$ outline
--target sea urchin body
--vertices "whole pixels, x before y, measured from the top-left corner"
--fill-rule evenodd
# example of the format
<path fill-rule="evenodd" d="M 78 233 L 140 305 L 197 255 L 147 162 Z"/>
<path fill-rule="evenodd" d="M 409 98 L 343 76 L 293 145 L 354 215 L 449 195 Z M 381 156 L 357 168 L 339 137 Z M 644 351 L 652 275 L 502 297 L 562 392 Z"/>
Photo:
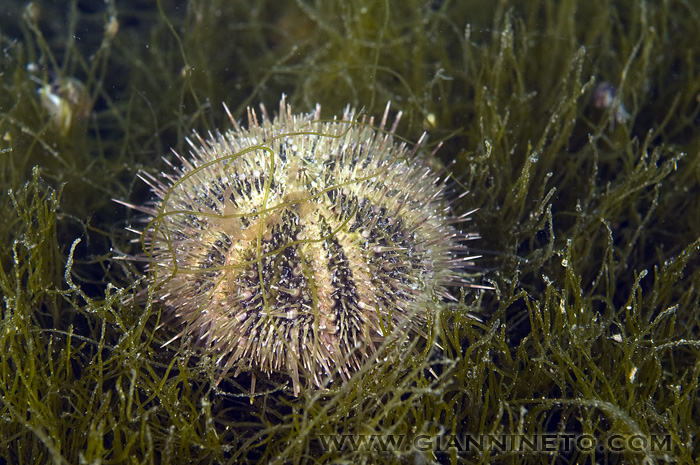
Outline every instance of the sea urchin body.
<path fill-rule="evenodd" d="M 416 332 L 433 302 L 448 296 L 447 286 L 464 283 L 463 271 L 468 235 L 459 234 L 444 195 L 444 181 L 416 155 L 421 142 L 411 149 L 393 141 L 394 128 L 384 131 L 389 107 L 377 129 L 372 119 L 355 120 L 354 112 L 347 108 L 342 120 L 320 122 L 320 106 L 311 114 L 294 115 L 283 97 L 277 117 L 272 121 L 262 107 L 261 122 L 249 109 L 247 130 L 237 125 L 227 133 L 189 141 L 192 157 L 178 157 L 183 165 L 161 180 L 142 174 L 156 195 L 153 207 L 140 207 L 152 220 L 143 234 L 151 277 L 159 283 L 155 295 L 184 326 L 180 335 L 190 336 L 218 354 L 219 365 L 225 370 L 249 367 L 264 374 L 281 373 L 291 377 L 296 396 L 304 379 L 309 386 L 321 386 L 329 375 L 347 379 L 382 342 L 388 326 Z"/>

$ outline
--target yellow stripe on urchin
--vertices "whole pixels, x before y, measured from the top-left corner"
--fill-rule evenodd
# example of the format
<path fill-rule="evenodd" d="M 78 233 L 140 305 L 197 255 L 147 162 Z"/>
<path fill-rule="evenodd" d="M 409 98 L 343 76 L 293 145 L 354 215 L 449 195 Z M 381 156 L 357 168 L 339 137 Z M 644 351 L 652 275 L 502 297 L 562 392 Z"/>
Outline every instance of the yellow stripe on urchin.
<path fill-rule="evenodd" d="M 269 118 L 263 106 L 260 122 L 253 110 L 248 110 L 248 129 L 242 128 L 231 118 L 234 129 L 204 138 L 195 134 L 190 158 L 175 154 L 182 164 L 161 180 L 142 174 L 155 193 L 155 207 L 134 207 L 151 215 L 149 225 L 142 234 L 151 278 L 159 283 L 154 295 L 184 326 L 180 335 L 191 335 L 217 354 L 224 372 L 235 366 L 237 375 L 246 366 L 269 375 L 280 372 L 291 377 L 295 396 L 303 383 L 320 388 L 329 376 L 347 380 L 378 347 L 384 339 L 388 325 L 417 332 L 434 300 L 448 296 L 447 285 L 466 283 L 462 269 L 467 251 L 464 241 L 475 236 L 459 234 L 445 198 L 444 179 L 429 168 L 417 154 L 422 140 L 411 149 L 392 138 L 401 114 L 390 130 L 385 130 L 389 105 L 378 128 L 372 118 L 356 120 L 354 111 L 347 108 L 341 120 L 320 121 L 320 105 L 312 113 L 293 115 L 283 96 L 276 119 Z"/>

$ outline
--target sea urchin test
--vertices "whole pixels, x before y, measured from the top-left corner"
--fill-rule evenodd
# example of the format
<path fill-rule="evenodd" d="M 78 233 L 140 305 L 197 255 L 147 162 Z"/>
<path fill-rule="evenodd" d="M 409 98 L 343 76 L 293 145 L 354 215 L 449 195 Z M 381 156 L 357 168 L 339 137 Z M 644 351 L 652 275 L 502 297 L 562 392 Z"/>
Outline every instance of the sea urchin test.
<path fill-rule="evenodd" d="M 393 140 L 400 113 L 390 130 L 385 130 L 389 106 L 377 128 L 373 119 L 357 118 L 349 107 L 341 120 L 321 121 L 319 105 L 312 113 L 294 115 L 283 97 L 277 117 L 271 119 L 262 105 L 260 119 L 249 108 L 247 130 L 231 119 L 233 130 L 189 141 L 191 156 L 176 155 L 181 165 L 161 178 L 140 174 L 156 195 L 152 206 L 132 207 L 149 215 L 150 223 L 142 233 L 151 277 L 157 284 L 155 296 L 183 327 L 177 337 L 188 337 L 215 353 L 223 372 L 251 368 L 254 392 L 255 373 L 289 375 L 296 396 L 302 385 L 319 387 L 336 376 L 346 380 L 379 348 L 389 328 L 417 333 L 437 301 L 450 296 L 446 287 L 467 284 L 462 268 L 470 259 L 464 242 L 475 235 L 463 234 L 453 226 L 467 217 L 454 218 L 444 194 L 445 182 L 418 154 L 421 142 L 411 147 Z"/>

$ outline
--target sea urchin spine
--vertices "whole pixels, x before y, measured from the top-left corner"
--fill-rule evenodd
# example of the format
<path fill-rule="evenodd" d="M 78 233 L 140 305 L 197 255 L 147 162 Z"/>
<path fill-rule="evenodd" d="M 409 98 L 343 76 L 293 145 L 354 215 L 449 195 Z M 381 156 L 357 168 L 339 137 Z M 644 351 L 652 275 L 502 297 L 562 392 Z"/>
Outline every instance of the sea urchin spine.
<path fill-rule="evenodd" d="M 389 105 L 377 129 L 372 118 L 357 120 L 349 107 L 341 120 L 321 122 L 319 105 L 311 114 L 294 115 L 282 97 L 278 116 L 271 121 L 263 106 L 260 123 L 255 112 L 248 110 L 248 129 L 241 128 L 231 117 L 234 130 L 189 142 L 192 157 L 177 156 L 182 166 L 159 179 L 146 174 L 140 175 L 152 188 L 156 198 L 153 207 L 133 207 L 151 216 L 143 237 L 151 278 L 157 282 L 156 296 L 184 326 L 178 336 L 189 335 L 217 353 L 222 370 L 250 368 L 265 373 L 281 372 L 290 376 L 297 396 L 303 379 L 309 385 L 322 386 L 327 375 L 348 378 L 382 343 L 387 325 L 415 332 L 425 320 L 425 312 L 440 298 L 448 297 L 447 286 L 465 284 L 463 268 L 468 260 L 464 241 L 475 236 L 459 233 L 444 194 L 445 182 L 417 156 L 421 142 L 411 149 L 392 140 L 400 114 L 390 131 L 385 130 Z"/>

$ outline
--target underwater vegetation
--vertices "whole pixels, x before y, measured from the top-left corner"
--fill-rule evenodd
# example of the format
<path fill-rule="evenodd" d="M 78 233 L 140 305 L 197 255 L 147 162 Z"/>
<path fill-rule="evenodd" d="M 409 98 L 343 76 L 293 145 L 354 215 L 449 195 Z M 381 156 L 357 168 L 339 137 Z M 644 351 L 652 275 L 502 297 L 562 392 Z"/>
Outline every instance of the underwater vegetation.
<path fill-rule="evenodd" d="M 400 463 L 694 463 L 700 456 L 700 380 L 700 49 L 700 16 L 692 2 L 585 1 L 344 1 L 299 0 L 285 3 L 237 1 L 73 2 L 4 2 L 0 28 L 0 292 L 0 463 Z M 143 217 L 111 199 L 142 205 L 152 200 L 149 188 L 135 176 L 140 171 L 156 176 L 175 161 L 170 150 L 188 154 L 187 135 L 231 129 L 222 102 L 240 122 L 249 106 L 274 107 L 284 92 L 296 111 L 309 112 L 320 102 L 324 119 L 331 119 L 347 105 L 380 116 L 387 102 L 403 114 L 395 138 L 415 142 L 427 131 L 426 154 L 438 147 L 433 166 L 450 171 L 456 216 L 478 208 L 463 232 L 482 236 L 467 246 L 481 256 L 471 279 L 489 289 L 451 288 L 456 301 L 436 300 L 417 338 L 399 328 L 346 381 L 324 389 L 303 386 L 295 397 L 289 379 L 261 374 L 246 368 L 221 380 L 215 355 L 183 338 L 166 346 L 180 331 L 168 323 L 143 265 L 124 258 L 144 252 L 132 230 L 143 230 Z M 505 436 L 530 440 L 523 449 L 497 442 Z M 538 440 L 554 437 L 574 438 L 553 447 Z M 494 438 L 489 448 L 464 441 Z"/>

